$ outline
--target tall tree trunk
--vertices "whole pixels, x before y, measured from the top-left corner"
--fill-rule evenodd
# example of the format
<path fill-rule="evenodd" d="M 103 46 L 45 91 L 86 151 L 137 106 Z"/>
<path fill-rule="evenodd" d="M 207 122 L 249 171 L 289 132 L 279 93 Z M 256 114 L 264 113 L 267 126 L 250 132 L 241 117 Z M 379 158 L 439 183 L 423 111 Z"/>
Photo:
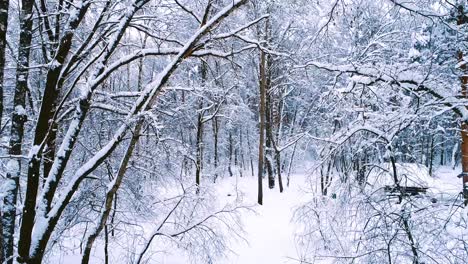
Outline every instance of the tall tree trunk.
<path fill-rule="evenodd" d="M 265 124 L 266 140 L 265 161 L 268 174 L 268 185 L 271 190 L 275 187 L 275 181 L 272 163 L 273 161 L 273 138 L 272 127 L 271 104 L 271 97 L 268 91 L 266 95 L 265 114 L 265 120 L 266 120 Z M 269 63 L 267 62 L 267 63 L 266 64 L 268 68 Z M 268 55 L 266 60 L 269 61 Z M 267 85 L 266 89 L 268 90 L 269 88 Z M 269 79 L 269 77 L 266 78 Z"/>
<path fill-rule="evenodd" d="M 274 121 L 273 126 L 275 130 L 275 134 L 273 139 L 273 143 L 275 150 L 275 155 L 277 171 L 278 182 L 280 193 L 283 192 L 282 170 L 281 157 L 281 152 L 278 145 L 281 137 L 282 127 L 283 117 L 282 119 L 283 113 L 282 115 L 283 107 L 283 99 L 280 99 L 284 96 L 281 93 L 279 96 L 280 98 L 274 101 L 274 107 L 273 111 L 272 120 Z"/>
<path fill-rule="evenodd" d="M 233 148 L 233 146 L 232 134 L 230 131 L 229 133 L 229 142 L 228 153 L 229 159 L 228 168 L 229 176 L 231 177 L 233 176 L 232 167 Z"/>
<path fill-rule="evenodd" d="M 455 170 L 456 167 L 458 162 L 457 163 L 458 159 L 457 156 L 458 156 L 457 154 L 459 146 L 459 144 L 460 143 L 456 142 L 453 147 L 452 149 L 451 156 L 451 165 L 453 170 Z"/>
<path fill-rule="evenodd" d="M 433 172 L 433 168 L 434 152 L 434 138 L 431 134 L 430 153 L 429 151 L 430 156 L 429 161 L 429 175 L 432 176 Z"/>
<path fill-rule="evenodd" d="M 461 126 L 461 152 L 462 174 L 463 190 L 464 202 L 465 206 L 468 205 L 468 150 L 468 121 L 463 120 Z M 460 78 L 461 86 L 461 98 L 468 98 L 468 69 L 466 63 L 464 60 L 464 55 L 462 50 L 458 50 L 458 61 L 460 66 L 461 74 Z M 466 23 L 466 19 L 463 5 L 459 5 L 458 10 L 457 25 L 459 26 Z"/>
<path fill-rule="evenodd" d="M 7 181 L 9 182 L 5 191 L 4 204 L 2 216 L 3 226 L 3 242 L 4 258 L 8 264 L 13 263 L 14 241 L 16 214 L 17 196 L 19 188 L 19 180 L 21 169 L 21 162 L 20 157 L 22 153 L 22 144 L 24 133 L 24 125 L 27 119 L 27 114 L 25 109 L 26 105 L 26 94 L 28 90 L 29 62 L 33 20 L 32 15 L 33 0 L 22 0 L 20 19 L 20 31 L 18 53 L 18 62 L 16 76 L 16 84 L 13 102 L 14 110 L 12 114 L 12 121 L 10 135 L 9 149 L 8 154 L 12 156 L 7 165 Z"/>
<path fill-rule="evenodd" d="M 249 160 L 251 171 L 252 178 L 253 177 L 255 177 L 254 170 L 252 150 L 250 147 L 251 146 L 250 141 L 250 134 L 248 129 L 247 132 L 247 143 L 249 147 L 248 149 L 249 153 Z"/>
<path fill-rule="evenodd" d="M 283 186 L 281 170 L 281 165 L 280 152 L 281 151 L 277 150 L 275 152 L 276 165 L 277 169 L 278 181 L 280 193 L 284 192 L 283 191 Z"/>
<path fill-rule="evenodd" d="M 444 166 L 445 164 L 445 145 L 443 141 L 440 146 L 440 166 Z"/>
<path fill-rule="evenodd" d="M 3 130 L 2 124 L 3 110 L 4 103 L 3 105 L 3 91 L 5 60 L 6 35 L 8 25 L 8 20 L 9 0 L 0 1 L 0 136 Z M 3 226 L 2 215 L 1 211 L 3 210 L 0 206 L 0 262 L 2 263 L 4 262 L 3 247 Z"/>
<path fill-rule="evenodd" d="M 240 165 L 239 167 L 240 177 L 243 177 L 243 173 L 245 169 L 245 162 L 244 153 L 243 134 L 241 128 L 239 131 L 239 149 L 238 147 L 240 161 L 239 164 Z"/>
<path fill-rule="evenodd" d="M 297 146 L 297 143 L 298 142 L 294 143 L 293 151 L 292 151 L 289 162 L 288 166 L 287 183 L 288 188 L 290 184 L 290 177 L 293 164 L 295 154 Z"/>
<path fill-rule="evenodd" d="M 260 60 L 260 72 L 259 76 L 260 82 L 260 92 L 259 113 L 259 117 L 260 121 L 259 128 L 259 135 L 258 158 L 258 202 L 261 206 L 263 203 L 263 188 L 262 184 L 264 160 L 264 153 L 265 131 L 265 114 L 266 84 L 267 86 L 266 79 L 266 56 L 265 52 L 261 49 Z"/>
<path fill-rule="evenodd" d="M 4 221 L 1 221 L 2 217 L 2 211 L 0 207 L 0 262 L 3 263 L 4 263 L 3 246 L 3 226 L 2 222 Z"/>
<path fill-rule="evenodd" d="M 202 114 L 203 103 L 202 99 L 200 99 L 199 106 L 199 111 L 200 111 L 197 115 L 197 127 L 196 148 L 196 179 L 195 181 L 198 189 L 200 185 L 200 180 L 202 168 L 202 154 L 203 134 L 203 112 Z"/>
<path fill-rule="evenodd" d="M 218 149 L 218 136 L 219 129 L 218 118 L 216 117 L 214 117 L 212 121 L 213 132 L 214 142 L 214 181 L 215 183 L 218 177 L 218 168 L 219 164 Z"/>
<path fill-rule="evenodd" d="M 203 164 L 203 139 L 204 121 L 203 98 L 199 98 L 199 109 L 197 117 L 197 126 L 196 149 L 196 177 L 197 193 L 200 186 L 200 181 Z M 202 61 L 201 63 L 200 72 L 201 80 L 202 84 L 200 85 L 204 86 L 206 82 L 207 74 L 207 66 L 206 62 Z"/>
<path fill-rule="evenodd" d="M 104 233 L 105 239 L 104 246 L 104 250 L 105 264 L 108 264 L 109 262 L 108 245 L 108 226 L 107 223 L 104 227 Z"/>
<path fill-rule="evenodd" d="M 3 132 L 2 128 L 3 106 L 4 108 L 3 99 L 3 94 L 5 61 L 6 34 L 8 26 L 8 16 L 9 4 L 9 0 L 2 0 L 0 3 L 0 134 Z"/>

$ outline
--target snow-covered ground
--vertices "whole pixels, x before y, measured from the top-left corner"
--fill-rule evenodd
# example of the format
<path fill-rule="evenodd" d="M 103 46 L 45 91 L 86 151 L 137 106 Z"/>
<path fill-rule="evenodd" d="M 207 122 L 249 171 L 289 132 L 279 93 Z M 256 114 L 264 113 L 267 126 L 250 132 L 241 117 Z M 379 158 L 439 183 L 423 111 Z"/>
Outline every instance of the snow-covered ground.
<path fill-rule="evenodd" d="M 243 211 L 241 215 L 244 231 L 242 240 L 233 235 L 229 245 L 229 250 L 224 258 L 212 261 L 213 263 L 232 264 L 269 263 L 267 264 L 300 263 L 302 249 L 295 242 L 295 234 L 297 230 L 298 224 L 292 221 L 294 212 L 298 207 L 311 200 L 313 196 L 310 192 L 310 186 L 307 182 L 309 173 L 292 174 L 289 188 L 285 186 L 284 192 L 280 193 L 277 185 L 274 189 L 268 189 L 267 180 L 264 180 L 264 206 L 257 205 L 257 178 L 252 176 L 236 177 L 224 177 L 214 186 L 218 197 L 216 203 L 222 205 L 238 199 L 245 205 L 252 205 L 252 210 Z M 456 177 L 458 169 L 453 170 L 447 167 L 442 167 L 436 170 L 433 177 L 429 176 L 426 168 L 410 164 L 404 168 L 400 168 L 400 172 L 416 177 L 414 181 L 429 187 L 428 195 L 438 196 L 443 193 L 455 195 L 461 189 L 461 180 Z M 177 264 L 183 264 L 190 263 L 190 258 L 182 249 L 175 249 L 173 245 L 159 245 L 156 241 L 157 251 L 152 253 L 154 262 L 150 263 Z M 60 263 L 79 263 L 79 256 L 71 256 L 60 259 Z M 95 260 L 102 260 L 101 249 L 97 249 L 94 254 Z"/>
<path fill-rule="evenodd" d="M 273 264 L 280 263 L 298 263 L 292 259 L 299 259 L 299 251 L 295 246 L 294 238 L 295 224 L 291 221 L 293 214 L 295 208 L 307 200 L 303 189 L 305 180 L 304 175 L 293 175 L 291 180 L 290 187 L 285 189 L 283 193 L 279 192 L 278 186 L 274 189 L 269 189 L 264 185 L 264 201 L 263 206 L 255 206 L 257 214 L 246 214 L 243 219 L 248 243 L 242 242 L 235 244 L 232 248 L 237 255 L 231 254 L 229 258 L 221 263 L 232 264 L 269 263 Z M 255 203 L 257 199 L 257 186 L 255 178 L 249 177 L 239 180 L 239 189 L 245 192 L 245 201 Z"/>

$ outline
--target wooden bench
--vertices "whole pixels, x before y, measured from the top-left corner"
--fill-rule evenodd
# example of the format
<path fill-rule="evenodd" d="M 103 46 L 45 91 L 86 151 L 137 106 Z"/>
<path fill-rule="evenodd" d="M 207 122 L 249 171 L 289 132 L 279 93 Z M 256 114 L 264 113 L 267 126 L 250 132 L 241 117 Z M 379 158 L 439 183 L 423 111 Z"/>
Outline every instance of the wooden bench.
<path fill-rule="evenodd" d="M 384 187 L 384 191 L 390 194 L 390 195 L 399 196 L 399 195 L 406 196 L 414 196 L 426 193 L 428 188 L 426 187 L 406 186 L 399 186 L 401 187 L 385 185 L 387 186 Z"/>

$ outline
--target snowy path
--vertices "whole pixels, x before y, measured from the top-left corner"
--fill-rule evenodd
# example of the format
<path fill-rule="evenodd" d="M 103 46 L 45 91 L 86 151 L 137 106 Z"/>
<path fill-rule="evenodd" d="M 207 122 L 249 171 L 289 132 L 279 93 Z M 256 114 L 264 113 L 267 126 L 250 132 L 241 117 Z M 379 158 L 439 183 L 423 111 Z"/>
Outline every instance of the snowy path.
<path fill-rule="evenodd" d="M 303 200 L 303 193 L 298 186 L 302 186 L 304 177 L 295 177 L 289 188 L 285 188 L 284 193 L 279 193 L 278 187 L 271 190 L 264 186 L 264 206 L 256 206 L 257 214 L 245 214 L 242 220 L 246 231 L 248 243 L 238 243 L 231 248 L 238 254 L 230 257 L 222 262 L 228 264 L 248 264 L 267 263 L 271 264 L 292 263 L 297 263 L 296 261 L 292 261 L 291 258 L 298 259 L 298 253 L 295 246 L 294 239 L 294 225 L 291 221 L 295 208 L 300 205 Z M 257 199 L 257 183 L 255 179 L 251 178 L 243 178 L 238 180 L 238 190 L 245 193 L 244 202 L 251 204 L 255 203 Z M 263 184 L 268 184 L 265 180 Z"/>

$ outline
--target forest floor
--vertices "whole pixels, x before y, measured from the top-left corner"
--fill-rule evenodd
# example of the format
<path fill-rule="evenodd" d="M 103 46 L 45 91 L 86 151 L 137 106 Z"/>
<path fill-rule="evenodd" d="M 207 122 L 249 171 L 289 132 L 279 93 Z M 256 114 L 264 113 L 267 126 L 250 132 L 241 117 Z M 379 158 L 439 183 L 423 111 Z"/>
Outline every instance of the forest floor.
<path fill-rule="evenodd" d="M 246 210 L 242 212 L 241 219 L 244 231 L 242 235 L 243 239 L 235 239 L 235 235 L 227 235 L 232 238 L 228 246 L 229 250 L 224 258 L 214 260 L 213 263 L 228 264 L 256 264 L 260 263 L 277 264 L 286 264 L 300 263 L 302 249 L 296 243 L 296 233 L 300 227 L 293 220 L 294 213 L 298 207 L 311 200 L 313 196 L 311 192 L 309 179 L 310 173 L 296 173 L 291 176 L 290 186 L 286 187 L 286 179 L 284 179 L 284 192 L 280 193 L 277 184 L 274 189 L 269 189 L 267 179 L 263 180 L 264 188 L 263 206 L 257 205 L 257 178 L 252 176 L 236 177 L 225 177 L 221 179 L 214 186 L 218 197 L 217 204 L 222 205 L 238 199 L 245 205 L 251 205 L 253 210 Z M 412 164 L 405 172 L 426 183 L 430 190 L 430 195 L 442 200 L 445 193 L 456 195 L 460 190 L 461 180 L 455 176 L 459 170 L 446 167 L 441 167 L 436 170 L 433 177 L 429 176 L 425 169 Z M 176 249 L 172 246 L 164 248 L 163 244 L 158 246 L 163 246 L 156 252 L 158 263 L 167 264 L 187 264 L 191 262 L 185 251 Z M 59 263 L 79 263 L 79 256 L 68 256 Z M 329 263 L 323 260 L 319 263 Z M 318 186 L 317 181 L 312 184 Z"/>
<path fill-rule="evenodd" d="M 233 245 L 232 249 L 237 255 L 232 254 L 222 263 L 231 264 L 245 264 L 263 263 L 279 264 L 280 263 L 298 263 L 297 259 L 300 259 L 300 250 L 296 249 L 295 236 L 296 226 L 292 220 L 295 209 L 307 201 L 307 196 L 305 190 L 301 189 L 306 186 L 305 181 L 306 177 L 304 175 L 296 174 L 291 176 L 290 186 L 286 188 L 286 180 L 283 193 L 280 193 L 277 184 L 273 190 L 264 185 L 264 193 L 263 206 L 255 206 L 256 214 L 245 214 L 243 219 L 247 243 L 241 241 Z M 257 201 L 257 179 L 249 176 L 238 180 L 238 189 L 245 193 L 244 202 L 253 203 Z M 227 182 L 232 181 L 232 179 L 226 179 Z M 235 181 L 230 187 L 235 186 Z M 267 180 L 263 183 L 267 185 Z"/>

